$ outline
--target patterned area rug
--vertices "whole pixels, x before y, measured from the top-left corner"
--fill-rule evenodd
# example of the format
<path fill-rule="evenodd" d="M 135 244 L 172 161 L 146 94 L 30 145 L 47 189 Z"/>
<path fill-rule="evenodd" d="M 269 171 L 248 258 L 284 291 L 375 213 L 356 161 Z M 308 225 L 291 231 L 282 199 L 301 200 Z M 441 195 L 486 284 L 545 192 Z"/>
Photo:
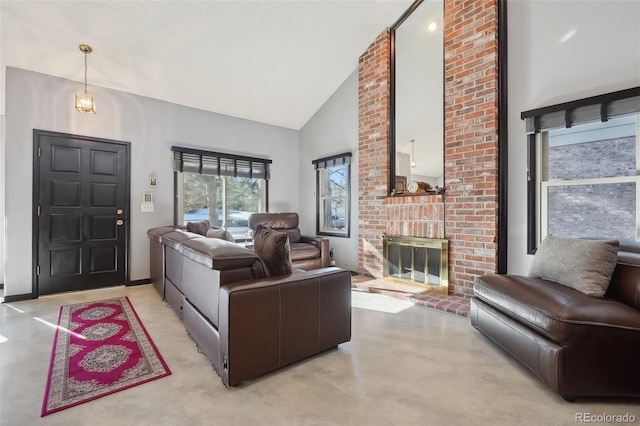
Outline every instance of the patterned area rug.
<path fill-rule="evenodd" d="M 61 306 L 51 358 L 47 384 L 41 416 L 43 416 L 172 374 L 141 322 L 127 297 Z"/>

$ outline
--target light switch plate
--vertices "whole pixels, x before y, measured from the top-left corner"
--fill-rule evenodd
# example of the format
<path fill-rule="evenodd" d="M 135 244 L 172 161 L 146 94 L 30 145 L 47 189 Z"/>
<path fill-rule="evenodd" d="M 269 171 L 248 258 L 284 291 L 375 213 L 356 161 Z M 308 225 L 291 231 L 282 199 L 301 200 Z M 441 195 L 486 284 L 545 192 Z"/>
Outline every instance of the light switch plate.
<path fill-rule="evenodd" d="M 141 212 L 154 212 L 154 203 L 141 203 Z"/>

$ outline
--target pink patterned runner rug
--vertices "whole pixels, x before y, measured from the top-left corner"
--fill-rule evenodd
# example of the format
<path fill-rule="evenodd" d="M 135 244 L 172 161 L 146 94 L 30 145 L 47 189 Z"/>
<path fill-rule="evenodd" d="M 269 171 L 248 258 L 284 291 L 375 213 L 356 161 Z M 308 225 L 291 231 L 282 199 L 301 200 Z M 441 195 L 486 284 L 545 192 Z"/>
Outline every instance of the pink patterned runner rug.
<path fill-rule="evenodd" d="M 111 299 L 65 306 L 61 306 L 52 352 L 46 390 L 41 415 L 43 416 L 172 374 L 141 322 L 138 316 L 127 297 Z"/>

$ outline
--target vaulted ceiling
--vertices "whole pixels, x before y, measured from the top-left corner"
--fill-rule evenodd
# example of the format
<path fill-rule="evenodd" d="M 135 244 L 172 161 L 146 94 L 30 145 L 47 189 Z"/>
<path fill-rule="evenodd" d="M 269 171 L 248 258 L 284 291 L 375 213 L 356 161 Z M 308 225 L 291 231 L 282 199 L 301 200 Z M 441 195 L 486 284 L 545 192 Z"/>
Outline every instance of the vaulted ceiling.
<path fill-rule="evenodd" d="M 1 0 L 0 7 L 1 65 L 25 69 L 82 82 L 84 77 L 84 58 L 77 45 L 88 43 L 94 50 L 88 57 L 88 84 L 101 86 L 206 110 L 299 130 L 358 66 L 358 58 L 375 38 L 410 6 L 412 0 L 346 1 L 147 1 L 23 1 Z"/>

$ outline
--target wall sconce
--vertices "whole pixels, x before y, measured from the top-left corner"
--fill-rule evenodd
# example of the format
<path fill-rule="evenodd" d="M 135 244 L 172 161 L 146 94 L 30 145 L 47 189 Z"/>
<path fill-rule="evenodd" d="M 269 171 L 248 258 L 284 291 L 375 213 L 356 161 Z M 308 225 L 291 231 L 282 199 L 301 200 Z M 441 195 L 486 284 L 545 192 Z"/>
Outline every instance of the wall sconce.
<path fill-rule="evenodd" d="M 95 115 L 95 102 L 93 96 L 89 95 L 87 89 L 87 55 L 92 52 L 92 48 L 88 45 L 84 44 L 80 44 L 79 48 L 84 54 L 84 66 L 85 70 L 84 79 L 84 93 L 76 94 L 75 99 L 75 106 L 78 111 L 87 113 L 92 111 Z"/>
<path fill-rule="evenodd" d="M 411 141 L 410 139 L 411 147 L 411 159 L 410 166 L 411 168 L 415 168 L 417 165 L 416 160 L 415 162 L 414 144 L 415 140 L 413 138 Z"/>

